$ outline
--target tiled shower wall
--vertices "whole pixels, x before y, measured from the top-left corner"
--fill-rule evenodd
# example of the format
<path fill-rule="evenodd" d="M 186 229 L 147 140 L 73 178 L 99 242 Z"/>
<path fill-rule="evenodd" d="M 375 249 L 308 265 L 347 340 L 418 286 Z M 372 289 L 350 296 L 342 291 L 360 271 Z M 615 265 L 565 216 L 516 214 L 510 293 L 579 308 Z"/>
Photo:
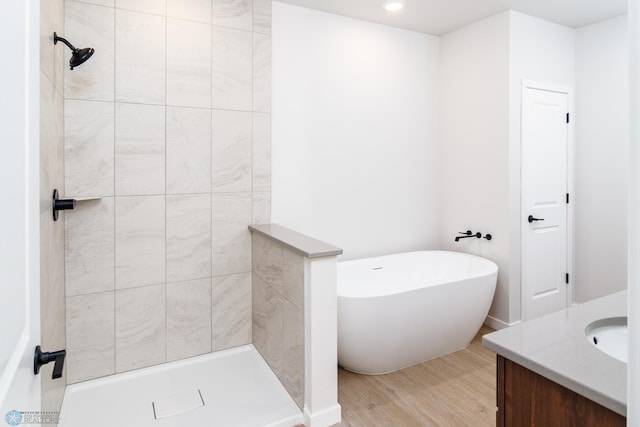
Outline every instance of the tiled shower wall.
<path fill-rule="evenodd" d="M 64 150 L 66 197 L 100 199 L 80 201 L 76 209 L 65 213 L 65 268 L 68 381 L 72 383 L 227 348 L 251 342 L 251 242 L 247 224 L 270 222 L 270 126 L 271 0 L 65 0 L 65 36 L 78 47 L 95 47 L 95 54 L 88 62 L 65 74 L 65 139 Z"/>
<path fill-rule="evenodd" d="M 64 225 L 62 221 L 54 222 L 52 218 L 51 201 L 53 188 L 64 191 L 63 158 L 63 77 L 66 52 L 53 44 L 53 31 L 63 32 L 64 18 L 64 0 L 41 0 L 40 36 L 40 250 L 41 268 L 40 272 L 41 300 L 41 345 L 44 351 L 57 351 L 65 348 L 65 300 L 64 277 Z M 42 389 L 42 411 L 53 412 L 60 410 L 65 387 L 65 376 L 59 379 L 52 380 L 53 363 L 42 367 L 40 373 Z"/>
<path fill-rule="evenodd" d="M 304 307 L 304 272 L 305 258 L 285 245 L 255 232 L 252 235 L 253 289 L 253 343 L 297 404 L 302 410 L 304 405 L 305 378 Z"/>

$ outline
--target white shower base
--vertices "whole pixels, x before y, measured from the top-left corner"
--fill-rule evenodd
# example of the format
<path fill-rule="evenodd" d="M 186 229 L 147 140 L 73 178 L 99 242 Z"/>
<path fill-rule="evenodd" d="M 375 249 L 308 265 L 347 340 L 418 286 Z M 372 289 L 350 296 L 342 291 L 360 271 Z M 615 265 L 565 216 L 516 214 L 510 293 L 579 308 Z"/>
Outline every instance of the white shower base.
<path fill-rule="evenodd" d="M 59 427 L 209 427 L 213 426 L 254 427 L 289 427 L 304 423 L 302 413 L 255 348 L 251 344 L 232 349 L 71 385 L 67 387 L 60 415 Z M 204 405 L 181 414 L 155 420 L 153 401 L 185 408 L 189 405 L 179 401 L 197 394 L 198 389 Z M 176 396 L 175 403 L 172 396 Z"/>

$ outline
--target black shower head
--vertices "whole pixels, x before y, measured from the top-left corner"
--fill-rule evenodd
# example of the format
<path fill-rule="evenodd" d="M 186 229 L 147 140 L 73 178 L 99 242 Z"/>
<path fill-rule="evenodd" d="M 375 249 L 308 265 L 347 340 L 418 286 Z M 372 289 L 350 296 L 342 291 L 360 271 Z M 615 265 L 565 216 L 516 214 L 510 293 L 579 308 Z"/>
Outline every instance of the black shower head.
<path fill-rule="evenodd" d="M 94 48 L 87 48 L 79 49 L 75 48 L 72 44 L 65 39 L 61 37 L 57 36 L 57 32 L 54 32 L 54 44 L 57 44 L 58 41 L 62 41 L 66 45 L 72 50 L 72 56 L 69 62 L 70 68 L 72 71 L 76 67 L 82 64 L 86 61 L 92 56 L 94 52 Z"/>
<path fill-rule="evenodd" d="M 94 48 L 85 48 L 81 49 L 78 49 L 74 51 L 71 58 L 69 63 L 70 65 L 70 69 L 73 70 L 73 68 L 80 65 L 86 61 L 92 56 L 94 52 Z"/>

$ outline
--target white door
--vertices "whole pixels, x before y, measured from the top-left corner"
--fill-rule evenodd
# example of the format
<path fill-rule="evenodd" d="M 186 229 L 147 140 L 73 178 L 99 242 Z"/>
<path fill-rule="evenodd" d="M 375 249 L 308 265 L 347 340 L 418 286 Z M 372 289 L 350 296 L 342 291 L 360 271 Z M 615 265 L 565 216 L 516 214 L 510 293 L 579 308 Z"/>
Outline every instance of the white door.
<path fill-rule="evenodd" d="M 39 2 L 35 0 L 12 0 L 0 2 L 0 38 L 3 42 L 3 63 L 0 69 L 0 176 L 3 201 L 0 212 L 0 425 L 15 425 L 21 421 L 22 415 L 13 411 L 40 412 L 40 377 L 33 374 L 34 350 L 39 341 L 40 327 L 39 290 L 39 210 L 38 206 L 39 164 Z"/>
<path fill-rule="evenodd" d="M 567 207 L 568 201 L 569 91 L 545 89 L 539 85 L 524 84 L 523 89 L 522 128 L 522 280 L 523 321 L 568 307 L 568 223 Z"/>

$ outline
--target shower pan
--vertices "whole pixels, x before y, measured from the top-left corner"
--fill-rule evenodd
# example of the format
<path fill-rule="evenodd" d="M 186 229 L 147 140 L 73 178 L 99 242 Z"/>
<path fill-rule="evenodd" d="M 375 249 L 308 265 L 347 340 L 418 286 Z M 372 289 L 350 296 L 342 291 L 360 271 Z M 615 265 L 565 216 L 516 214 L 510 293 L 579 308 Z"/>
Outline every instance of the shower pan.
<path fill-rule="evenodd" d="M 59 427 L 144 427 L 223 426 L 246 427 L 291 427 L 303 423 L 303 414 L 252 344 L 152 367 L 141 369 L 68 386 L 60 415 Z"/>

